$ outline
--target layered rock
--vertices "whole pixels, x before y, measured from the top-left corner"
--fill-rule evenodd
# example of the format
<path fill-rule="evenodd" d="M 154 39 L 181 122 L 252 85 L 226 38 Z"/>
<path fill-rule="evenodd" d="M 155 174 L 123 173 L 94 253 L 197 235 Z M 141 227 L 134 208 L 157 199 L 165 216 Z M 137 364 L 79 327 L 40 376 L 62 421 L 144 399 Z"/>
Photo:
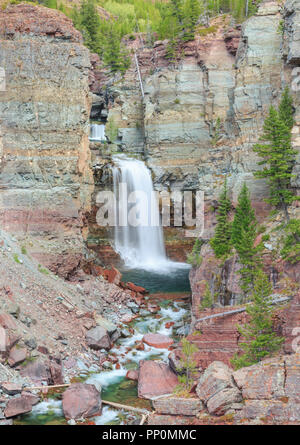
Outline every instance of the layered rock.
<path fill-rule="evenodd" d="M 72 22 L 61 13 L 47 8 L 24 4 L 19 4 L 0 11 L 0 66 L 4 69 L 6 86 L 0 93 L 1 170 L 0 175 L 0 216 L 1 226 L 21 239 L 26 238 L 29 252 L 43 264 L 61 275 L 66 276 L 76 269 L 83 256 L 83 215 L 90 207 L 90 199 L 93 181 L 89 165 L 90 155 L 88 138 L 90 105 L 89 90 L 89 70 L 90 66 L 89 51 L 82 44 L 82 38 L 79 32 L 74 29 Z"/>

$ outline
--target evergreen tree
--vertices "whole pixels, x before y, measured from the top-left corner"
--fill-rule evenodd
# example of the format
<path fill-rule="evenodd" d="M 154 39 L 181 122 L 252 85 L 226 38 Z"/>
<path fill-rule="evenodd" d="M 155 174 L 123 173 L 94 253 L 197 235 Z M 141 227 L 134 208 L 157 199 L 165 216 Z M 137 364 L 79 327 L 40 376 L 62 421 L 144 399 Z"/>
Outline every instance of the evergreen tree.
<path fill-rule="evenodd" d="M 179 372 L 178 380 L 180 384 L 178 389 L 184 389 L 190 391 L 195 378 L 197 374 L 197 368 L 196 363 L 193 359 L 194 354 L 199 350 L 194 344 L 190 342 L 184 337 L 181 342 L 182 346 L 182 356 L 179 361 L 179 364 L 177 368 L 178 374 Z"/>
<path fill-rule="evenodd" d="M 94 52 L 99 53 L 101 49 L 100 41 L 101 41 L 100 35 L 100 31 L 101 21 L 96 9 L 95 5 L 94 0 L 84 0 L 81 5 L 80 12 L 80 22 L 79 26 L 84 38 L 85 44 L 90 50 Z"/>
<path fill-rule="evenodd" d="M 113 26 L 111 26 L 108 31 L 106 35 L 106 39 L 104 48 L 103 53 L 103 60 L 105 64 L 110 67 L 112 73 L 115 73 L 119 71 L 122 73 L 126 71 L 130 65 L 130 59 L 125 49 L 120 42 L 120 40 L 115 33 Z"/>
<path fill-rule="evenodd" d="M 195 38 L 195 34 L 196 26 L 201 10 L 199 0 L 188 0 L 186 1 L 185 12 L 185 16 L 183 22 L 183 26 L 184 30 L 183 39 L 185 41 L 189 41 L 194 39 Z"/>
<path fill-rule="evenodd" d="M 281 251 L 282 257 L 291 263 L 295 264 L 300 261 L 300 219 L 291 219 L 285 228 L 286 236 L 283 243 L 283 247 Z"/>
<path fill-rule="evenodd" d="M 267 201 L 273 205 L 284 210 L 287 221 L 289 217 L 287 208 L 296 198 L 291 190 L 292 168 L 295 161 L 296 151 L 292 149 L 291 142 L 291 132 L 284 121 L 280 117 L 278 112 L 271 105 L 269 115 L 266 119 L 264 125 L 264 132 L 261 140 L 266 143 L 255 145 L 254 150 L 263 159 L 258 164 L 264 166 L 263 170 L 255 172 L 255 176 L 262 178 L 266 178 L 270 187 L 270 196 Z"/>
<path fill-rule="evenodd" d="M 286 87 L 283 93 L 281 101 L 279 107 L 279 117 L 286 125 L 290 130 L 292 129 L 294 122 L 294 115 L 293 100 L 290 94 L 289 89 L 290 88 Z"/>
<path fill-rule="evenodd" d="M 254 289 L 252 297 L 253 303 L 248 306 L 246 311 L 250 318 L 249 322 L 245 327 L 237 326 L 240 333 L 247 341 L 241 344 L 241 348 L 244 352 L 240 357 L 236 354 L 232 360 L 232 364 L 237 368 L 249 366 L 258 362 L 267 356 L 279 350 L 284 339 L 278 336 L 273 330 L 273 326 L 272 317 L 273 313 L 272 302 L 270 297 L 271 291 L 271 286 L 267 276 L 261 271 L 259 271 L 254 284 Z"/>
<path fill-rule="evenodd" d="M 213 304 L 213 298 L 211 292 L 209 288 L 209 284 L 206 282 L 205 288 L 205 292 L 202 299 L 201 298 L 200 309 L 201 310 L 208 308 L 211 308 Z"/>
<path fill-rule="evenodd" d="M 242 267 L 240 271 L 242 282 L 242 288 L 246 293 L 252 287 L 257 270 L 260 263 L 257 253 L 258 253 L 259 247 L 254 247 L 254 242 L 257 235 L 257 221 L 251 203 L 249 191 L 245 183 L 244 184 L 238 198 L 238 204 L 236 208 L 234 219 L 232 225 L 232 236 L 231 238 L 232 244 L 235 248 L 239 256 Z"/>
<path fill-rule="evenodd" d="M 231 203 L 229 199 L 228 200 L 227 180 L 225 180 L 223 191 L 220 197 L 219 202 L 217 218 L 217 224 L 214 237 L 209 241 L 217 257 L 225 256 L 229 254 L 231 250 L 231 225 L 229 221 L 229 214 L 231 207 Z"/>

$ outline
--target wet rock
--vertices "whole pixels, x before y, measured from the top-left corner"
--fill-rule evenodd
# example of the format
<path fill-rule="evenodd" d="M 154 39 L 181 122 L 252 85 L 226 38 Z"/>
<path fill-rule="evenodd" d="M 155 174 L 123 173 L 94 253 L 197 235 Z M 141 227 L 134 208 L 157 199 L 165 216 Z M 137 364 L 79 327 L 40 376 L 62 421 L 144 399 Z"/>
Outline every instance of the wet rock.
<path fill-rule="evenodd" d="M 146 289 L 131 282 L 127 282 L 126 285 L 129 289 L 137 293 L 144 294 L 148 293 L 147 292 Z"/>
<path fill-rule="evenodd" d="M 32 405 L 28 399 L 21 396 L 20 397 L 14 398 L 8 401 L 4 413 L 5 417 L 8 418 L 14 417 L 19 415 L 31 412 L 32 408 Z"/>
<path fill-rule="evenodd" d="M 26 360 L 27 356 L 27 349 L 16 346 L 14 346 L 11 350 L 9 354 L 8 360 L 8 364 L 12 367 L 14 367 L 20 364 Z"/>
<path fill-rule="evenodd" d="M 195 416 L 204 408 L 202 403 L 199 399 L 193 398 L 189 398 L 169 397 L 167 398 L 160 398 L 152 402 L 154 408 L 157 414 L 177 415 L 190 416 Z"/>
<path fill-rule="evenodd" d="M 205 403 L 212 397 L 220 391 L 226 389 L 233 388 L 232 375 L 232 370 L 228 366 L 221 362 L 217 361 L 211 363 L 201 376 L 197 387 L 196 392 L 199 398 Z"/>
<path fill-rule="evenodd" d="M 126 378 L 130 380 L 137 381 L 138 381 L 139 375 L 139 374 L 138 370 L 128 370 L 127 375 L 126 373 Z"/>
<path fill-rule="evenodd" d="M 178 380 L 176 374 L 170 369 L 168 365 L 162 362 L 156 361 L 146 360 L 148 361 L 142 360 L 139 364 L 138 394 L 139 397 L 149 399 L 158 396 L 172 393 L 174 389 L 178 384 Z"/>
<path fill-rule="evenodd" d="M 111 341 L 108 333 L 107 330 L 100 326 L 98 326 L 88 331 L 86 335 L 86 339 L 88 346 L 92 349 L 97 350 L 104 349 L 109 350 L 111 347 Z"/>
<path fill-rule="evenodd" d="M 64 392 L 62 402 L 63 409 L 64 415 L 66 419 L 76 419 L 93 417 L 101 414 L 102 408 L 102 404 L 100 394 L 94 385 L 79 383 L 73 384 Z"/>
<path fill-rule="evenodd" d="M 173 344 L 174 343 L 173 339 L 172 339 L 167 336 L 160 334 L 149 333 L 145 335 L 144 335 L 143 339 L 142 339 L 144 343 L 148 344 L 150 346 L 157 348 L 167 348 Z"/>
<path fill-rule="evenodd" d="M 242 402 L 242 395 L 240 391 L 236 388 L 227 388 L 218 392 L 207 401 L 207 409 L 210 414 L 220 416 L 224 414 L 231 408 L 234 403 Z"/>
<path fill-rule="evenodd" d="M 119 285 L 121 280 L 122 275 L 115 267 L 111 267 L 111 269 L 107 270 L 105 270 L 105 275 L 109 283 L 113 283 L 114 284 Z"/>

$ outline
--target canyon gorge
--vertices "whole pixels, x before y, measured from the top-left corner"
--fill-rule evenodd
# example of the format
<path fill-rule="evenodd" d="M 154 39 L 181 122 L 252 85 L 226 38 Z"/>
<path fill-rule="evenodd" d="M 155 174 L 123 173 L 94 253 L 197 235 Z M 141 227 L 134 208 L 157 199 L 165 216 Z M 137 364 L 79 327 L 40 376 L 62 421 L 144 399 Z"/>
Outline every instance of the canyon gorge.
<path fill-rule="evenodd" d="M 70 423 L 87 418 L 98 424 L 122 421 L 108 403 L 102 410 L 100 392 L 105 401 L 138 406 L 140 417 L 150 425 L 255 424 L 300 424 L 300 359 L 297 337 L 300 326 L 300 267 L 282 258 L 282 213 L 272 214 L 270 205 L 265 202 L 269 189 L 266 181 L 255 177 L 259 159 L 253 148 L 262 134 L 264 122 L 271 105 L 278 106 L 285 87 L 290 86 L 294 109 L 292 144 L 297 153 L 293 169 L 292 187 L 300 192 L 300 0 L 263 1 L 255 14 L 239 25 L 227 13 L 211 19 L 212 32 L 181 44 L 181 57 L 171 62 L 166 56 L 168 41 L 158 39 L 150 47 L 143 32 L 125 40 L 132 61 L 124 75 L 110 73 L 98 56 L 84 46 L 82 36 L 63 12 L 28 3 L 9 5 L 0 12 L 0 185 L 0 424 L 35 423 L 37 416 L 52 411 L 49 422 Z M 275 331 L 285 338 L 279 354 L 254 365 L 237 370 L 232 369 L 231 360 L 243 341 L 237 326 L 248 321 L 239 280 L 241 265 L 237 254 L 223 260 L 216 257 L 209 242 L 215 231 L 218 201 L 226 177 L 233 211 L 244 182 L 248 186 L 256 216 L 264 231 L 258 235 L 257 243 L 264 241 L 261 256 L 264 270 L 273 286 L 272 296 L 280 301 L 273 316 Z M 204 228 L 201 234 L 200 262 L 189 267 L 186 263 L 196 239 L 186 236 L 186 225 L 160 227 L 146 234 L 128 231 L 117 234 L 113 227 L 101 227 L 97 222 L 99 192 L 113 191 L 123 177 L 135 191 L 141 183 L 144 191 L 177 192 L 201 190 L 204 194 Z M 182 396 L 176 393 L 184 336 L 197 350 L 192 354 L 198 371 L 191 392 Z M 130 253 L 136 264 L 152 263 L 157 268 L 146 277 L 139 271 L 135 276 L 123 261 L 133 242 L 140 252 Z M 27 391 L 33 386 L 70 385 L 59 400 L 40 401 L 40 391 Z M 105 125 L 105 141 L 90 136 L 91 125 Z M 289 208 L 291 218 L 300 219 L 300 201 L 296 200 Z M 215 299 L 209 309 L 201 306 L 207 287 Z M 89 400 L 88 406 L 72 407 L 77 394 Z M 125 422 L 135 422 L 135 417 L 130 412 Z M 167 265 L 166 272 L 160 276 L 157 269 Z"/>

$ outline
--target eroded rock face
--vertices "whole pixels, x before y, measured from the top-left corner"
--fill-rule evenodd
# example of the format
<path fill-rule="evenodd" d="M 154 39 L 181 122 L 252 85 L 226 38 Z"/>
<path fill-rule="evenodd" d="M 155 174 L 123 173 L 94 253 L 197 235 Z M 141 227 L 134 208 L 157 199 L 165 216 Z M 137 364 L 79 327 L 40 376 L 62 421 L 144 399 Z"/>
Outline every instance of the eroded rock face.
<path fill-rule="evenodd" d="M 88 79 L 90 65 L 89 52 L 81 43 L 82 39 L 80 33 L 74 29 L 71 21 L 58 11 L 38 6 L 19 4 L 0 11 L 0 65 L 5 71 L 5 91 L 1 91 L 0 106 L 0 181 L 1 195 L 0 216 L 1 226 L 9 232 L 21 237 L 26 234 L 33 244 L 30 253 L 42 264 L 63 276 L 70 274 L 79 264 L 83 255 L 82 214 L 89 209 L 93 181 L 89 165 L 90 156 L 88 139 L 90 102 Z"/>
<path fill-rule="evenodd" d="M 62 402 L 64 415 L 68 419 L 72 419 L 87 418 L 102 414 L 101 413 L 102 409 L 102 404 L 100 394 L 94 385 L 80 383 L 76 383 L 71 385 L 64 393 Z"/>

